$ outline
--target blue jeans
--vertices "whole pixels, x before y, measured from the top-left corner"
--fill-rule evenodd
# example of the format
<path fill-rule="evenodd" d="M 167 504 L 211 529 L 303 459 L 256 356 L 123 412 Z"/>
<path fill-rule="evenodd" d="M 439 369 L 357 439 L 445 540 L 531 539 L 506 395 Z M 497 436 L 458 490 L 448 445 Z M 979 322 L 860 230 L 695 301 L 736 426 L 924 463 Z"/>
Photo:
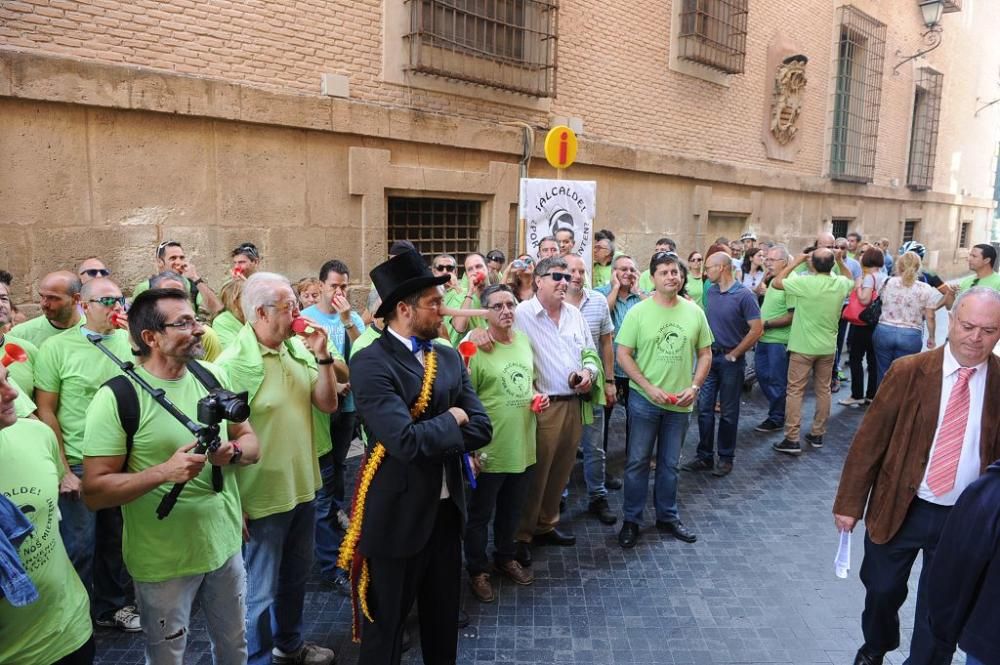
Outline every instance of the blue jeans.
<path fill-rule="evenodd" d="M 697 451 L 697 458 L 714 462 L 716 437 L 715 428 L 715 404 L 718 399 L 720 406 L 720 415 L 717 440 L 719 458 L 731 460 L 735 454 L 736 440 L 740 408 L 740 393 L 744 382 L 745 366 L 745 358 L 741 357 L 735 362 L 728 361 L 722 352 L 713 351 L 712 366 L 698 397 L 698 422 L 700 439 Z"/>
<path fill-rule="evenodd" d="M 986 663 L 980 660 L 974 656 L 970 654 L 966 654 L 966 665 L 986 665 Z"/>
<path fill-rule="evenodd" d="M 877 365 L 877 374 L 876 385 L 880 385 L 892 362 L 901 357 L 918 353 L 922 350 L 922 331 L 916 329 L 899 327 L 880 323 L 875 329 L 873 341 Z"/>
<path fill-rule="evenodd" d="M 322 456 L 318 460 L 323 484 L 317 491 L 315 501 L 315 556 L 324 577 L 332 578 L 336 573 L 340 545 L 343 537 L 337 518 L 339 505 L 334 495 L 338 469 L 334 463 L 334 450 Z"/>
<path fill-rule="evenodd" d="M 313 559 L 315 510 L 315 501 L 308 501 L 286 512 L 248 521 L 250 540 L 244 547 L 247 578 L 246 638 L 250 665 L 270 665 L 273 646 L 286 653 L 296 652 L 302 645 L 303 610 L 306 585 Z"/>
<path fill-rule="evenodd" d="M 677 494 L 678 464 L 681 446 L 686 434 L 689 421 L 689 414 L 665 410 L 652 403 L 637 392 L 631 391 L 628 397 L 627 416 L 630 422 L 630 430 L 624 480 L 623 515 L 625 521 L 641 524 L 647 495 L 651 459 L 656 445 L 657 464 L 655 473 L 653 502 L 657 521 L 678 522 Z"/>
<path fill-rule="evenodd" d="M 756 365 L 756 376 L 762 392 L 769 403 L 768 419 L 780 425 L 784 425 L 788 366 L 788 355 L 786 345 L 778 343 L 757 342 L 755 355 Z"/>
<path fill-rule="evenodd" d="M 146 662 L 157 665 L 172 664 L 183 665 L 193 604 L 197 602 L 205 616 L 214 665 L 239 665 L 247 663 L 247 647 L 243 618 L 245 614 L 246 575 L 241 553 L 237 552 L 219 568 L 208 573 L 181 577 L 153 583 L 136 582 L 137 598 L 142 614 L 141 624 L 145 638 Z"/>
<path fill-rule="evenodd" d="M 593 405 L 594 420 L 592 424 L 584 426 L 580 444 L 583 455 L 583 469 L 589 501 L 605 498 L 608 492 L 605 486 L 606 454 L 602 444 L 604 407 L 598 404 Z M 591 408 L 588 403 L 583 403 L 581 408 Z"/>

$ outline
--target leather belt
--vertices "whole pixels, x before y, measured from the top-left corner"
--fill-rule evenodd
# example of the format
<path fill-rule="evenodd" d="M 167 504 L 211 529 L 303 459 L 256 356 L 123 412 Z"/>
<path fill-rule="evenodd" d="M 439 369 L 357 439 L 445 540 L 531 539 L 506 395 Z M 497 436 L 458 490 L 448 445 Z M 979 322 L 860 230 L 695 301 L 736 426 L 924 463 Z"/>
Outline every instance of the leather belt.
<path fill-rule="evenodd" d="M 557 402 L 566 401 L 577 400 L 581 399 L 581 395 L 575 394 L 567 394 L 565 395 L 549 395 L 550 402 Z"/>

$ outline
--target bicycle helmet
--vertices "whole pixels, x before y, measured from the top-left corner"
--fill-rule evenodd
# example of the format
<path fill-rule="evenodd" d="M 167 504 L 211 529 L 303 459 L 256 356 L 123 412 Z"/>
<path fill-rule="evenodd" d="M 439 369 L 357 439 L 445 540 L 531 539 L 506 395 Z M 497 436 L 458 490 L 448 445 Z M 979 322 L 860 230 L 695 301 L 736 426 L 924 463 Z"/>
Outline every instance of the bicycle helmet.
<path fill-rule="evenodd" d="M 918 255 L 922 259 L 925 257 L 926 249 L 921 243 L 914 241 L 907 241 L 900 246 L 898 254 L 902 255 L 908 252 L 912 252 Z"/>

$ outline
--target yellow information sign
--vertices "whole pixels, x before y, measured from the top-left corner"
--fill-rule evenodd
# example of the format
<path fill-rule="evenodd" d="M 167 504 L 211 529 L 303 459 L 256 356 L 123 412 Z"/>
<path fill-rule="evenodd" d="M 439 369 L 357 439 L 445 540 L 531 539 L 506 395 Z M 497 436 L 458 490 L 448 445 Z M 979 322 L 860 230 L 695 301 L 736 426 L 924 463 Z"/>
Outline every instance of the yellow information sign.
<path fill-rule="evenodd" d="M 553 127 L 548 133 L 544 143 L 545 156 L 549 164 L 556 169 L 565 169 L 572 165 L 576 158 L 578 142 L 574 131 L 567 126 L 561 125 Z"/>

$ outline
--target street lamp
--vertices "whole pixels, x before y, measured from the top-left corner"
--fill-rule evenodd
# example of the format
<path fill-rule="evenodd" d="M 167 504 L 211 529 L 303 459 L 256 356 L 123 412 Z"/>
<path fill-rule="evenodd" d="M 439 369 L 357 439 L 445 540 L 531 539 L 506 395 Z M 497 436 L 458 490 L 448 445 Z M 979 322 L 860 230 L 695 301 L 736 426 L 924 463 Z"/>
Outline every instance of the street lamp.
<path fill-rule="evenodd" d="M 904 64 L 928 53 L 940 46 L 942 39 L 942 31 L 941 20 L 944 10 L 945 4 L 944 0 L 919 0 L 919 6 L 924 24 L 927 29 L 920 37 L 927 47 L 909 56 L 905 56 L 901 51 L 897 50 L 896 57 L 904 58 L 895 65 L 892 71 L 894 76 L 898 76 L 898 70 Z"/>

